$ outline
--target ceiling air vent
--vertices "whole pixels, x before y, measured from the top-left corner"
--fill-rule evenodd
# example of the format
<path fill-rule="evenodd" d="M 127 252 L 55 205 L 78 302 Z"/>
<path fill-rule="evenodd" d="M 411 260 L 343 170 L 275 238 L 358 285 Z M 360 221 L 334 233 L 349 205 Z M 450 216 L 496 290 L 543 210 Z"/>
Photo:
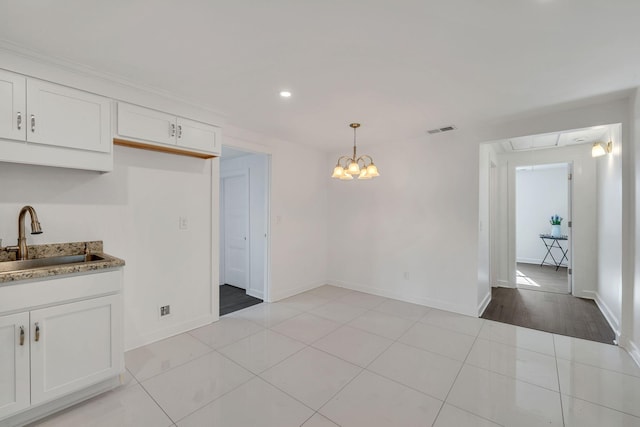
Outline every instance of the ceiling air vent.
<path fill-rule="evenodd" d="M 434 134 L 451 131 L 457 129 L 455 125 L 448 125 L 450 126 L 446 126 L 429 130 L 426 132 L 429 134 Z"/>

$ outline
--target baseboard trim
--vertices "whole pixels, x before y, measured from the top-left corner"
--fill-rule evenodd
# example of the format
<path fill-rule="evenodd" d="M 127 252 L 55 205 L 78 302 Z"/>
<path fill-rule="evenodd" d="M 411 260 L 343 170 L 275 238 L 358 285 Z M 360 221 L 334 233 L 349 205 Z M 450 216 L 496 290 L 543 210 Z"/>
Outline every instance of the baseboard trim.
<path fill-rule="evenodd" d="M 478 317 L 481 317 L 488 306 L 491 300 L 491 290 L 489 290 L 478 307 L 478 314 L 477 312 Z"/>
<path fill-rule="evenodd" d="M 166 328 L 152 332 L 152 333 L 143 335 L 137 340 L 135 340 L 124 349 L 127 351 L 150 344 L 154 342 L 174 336 L 202 326 L 204 326 L 218 320 L 218 317 L 214 317 L 213 315 L 207 315 L 192 320 L 172 325 Z"/>
<path fill-rule="evenodd" d="M 245 290 L 247 295 L 263 300 L 264 300 L 264 297 L 263 292 L 258 292 L 251 290 Z"/>
<path fill-rule="evenodd" d="M 539 265 L 542 263 L 542 259 L 538 259 L 522 258 L 517 258 L 516 261 L 518 263 L 535 264 Z"/>
<path fill-rule="evenodd" d="M 594 300 L 596 304 L 600 310 L 614 332 L 616 336 L 616 340 L 620 343 L 620 326 L 619 319 L 616 318 L 611 310 L 605 302 L 596 291 Z"/>
<path fill-rule="evenodd" d="M 499 280 L 497 281 L 497 285 L 496 287 L 512 288 L 516 288 L 516 286 L 515 286 L 508 281 L 506 280 Z"/>
<path fill-rule="evenodd" d="M 323 285 L 327 283 L 326 281 L 318 281 L 294 288 L 278 292 L 274 292 L 273 289 L 269 294 L 269 298 L 268 302 L 275 302 L 298 294 L 315 288 Z"/>
<path fill-rule="evenodd" d="M 477 307 L 470 307 L 434 299 L 412 296 L 401 295 L 397 293 L 389 291 L 385 289 L 376 288 L 348 282 L 333 279 L 328 281 L 328 284 L 348 289 L 367 293 L 397 300 L 439 309 L 473 317 L 477 317 Z"/>
<path fill-rule="evenodd" d="M 640 346 L 639 346 L 631 340 L 624 336 L 621 335 L 619 345 L 625 349 L 629 354 L 636 364 L 640 367 Z"/>

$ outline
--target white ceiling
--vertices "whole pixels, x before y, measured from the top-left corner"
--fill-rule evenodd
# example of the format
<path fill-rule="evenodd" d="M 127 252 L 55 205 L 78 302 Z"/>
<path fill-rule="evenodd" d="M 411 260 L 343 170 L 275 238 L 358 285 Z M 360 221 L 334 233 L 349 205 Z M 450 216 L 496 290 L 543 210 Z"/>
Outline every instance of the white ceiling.
<path fill-rule="evenodd" d="M 271 136 L 324 149 L 349 148 L 351 141 L 350 122 L 361 122 L 357 140 L 360 146 L 424 137 L 426 130 L 452 124 L 462 129 L 490 120 L 640 85 L 640 0 L 397 0 L 250 1 L 230 0 L 22 0 L 0 0 L 0 40 L 109 73 L 152 88 L 159 88 L 224 115 L 230 123 Z M 292 98 L 284 100 L 277 95 L 282 88 L 293 91 Z"/>
<path fill-rule="evenodd" d="M 592 144 L 596 142 L 606 143 L 610 140 L 609 136 L 612 131 L 608 125 L 572 130 L 561 132 L 535 135 L 513 138 L 495 142 L 495 146 L 504 152 L 512 152 L 556 148 L 570 145 L 585 144 Z"/>

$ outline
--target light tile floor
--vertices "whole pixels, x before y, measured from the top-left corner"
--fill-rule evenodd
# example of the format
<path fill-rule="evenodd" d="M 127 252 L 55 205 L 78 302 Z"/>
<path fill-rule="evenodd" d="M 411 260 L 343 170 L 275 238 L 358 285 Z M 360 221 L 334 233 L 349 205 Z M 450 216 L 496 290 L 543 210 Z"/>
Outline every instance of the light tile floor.
<path fill-rule="evenodd" d="M 273 304 L 264 303 L 229 315 L 215 323 L 126 353 L 127 372 L 124 386 L 41 421 L 38 426 L 126 427 L 293 426 L 315 427 L 330 426 L 433 426 L 437 427 L 492 426 L 640 426 L 640 370 L 622 348 L 478 319 L 327 285 Z"/>

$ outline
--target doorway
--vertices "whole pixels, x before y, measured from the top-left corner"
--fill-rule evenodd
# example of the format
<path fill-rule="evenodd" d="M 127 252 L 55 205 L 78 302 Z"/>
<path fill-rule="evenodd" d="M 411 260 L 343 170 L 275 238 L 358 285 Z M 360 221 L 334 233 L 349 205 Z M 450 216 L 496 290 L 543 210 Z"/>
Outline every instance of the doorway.
<path fill-rule="evenodd" d="M 571 294 L 570 258 L 572 254 L 570 250 L 571 198 L 571 173 L 572 165 L 568 163 L 547 163 L 542 164 L 519 166 L 515 169 L 515 187 L 516 279 L 515 284 L 517 288 L 545 292 Z"/>
<path fill-rule="evenodd" d="M 257 154 L 223 146 L 220 169 L 220 316 L 263 302 L 268 297 L 268 229 L 269 183 L 269 156 L 265 154 Z"/>
<path fill-rule="evenodd" d="M 481 171 L 480 195 L 487 198 L 480 211 L 481 219 L 487 204 L 490 225 L 486 231 L 480 227 L 481 240 L 479 273 L 487 269 L 492 272 L 489 290 L 484 282 L 479 282 L 478 300 L 487 303 L 478 307 L 482 318 L 579 338 L 615 344 L 620 333 L 621 256 L 622 238 L 621 215 L 622 209 L 621 186 L 621 124 L 611 124 L 551 133 L 504 139 L 483 145 L 480 153 Z M 519 188 L 525 174 L 540 176 L 555 168 L 559 179 L 528 193 Z M 545 241 L 540 235 L 552 235 L 550 220 L 556 214 L 563 219 L 559 231 Z M 497 185 L 482 177 L 493 164 L 497 165 Z M 600 145 L 610 147 L 601 157 L 593 156 L 593 148 Z M 528 223 L 520 217 L 527 214 L 534 215 L 539 223 L 522 227 Z M 566 200 L 566 206 L 549 203 L 551 199 Z M 528 252 L 521 247 L 528 242 L 533 251 Z M 547 269 L 546 274 L 539 275 L 540 264 Z M 497 208 L 492 209 L 492 197 Z M 482 256 L 487 250 L 491 257 Z"/>

